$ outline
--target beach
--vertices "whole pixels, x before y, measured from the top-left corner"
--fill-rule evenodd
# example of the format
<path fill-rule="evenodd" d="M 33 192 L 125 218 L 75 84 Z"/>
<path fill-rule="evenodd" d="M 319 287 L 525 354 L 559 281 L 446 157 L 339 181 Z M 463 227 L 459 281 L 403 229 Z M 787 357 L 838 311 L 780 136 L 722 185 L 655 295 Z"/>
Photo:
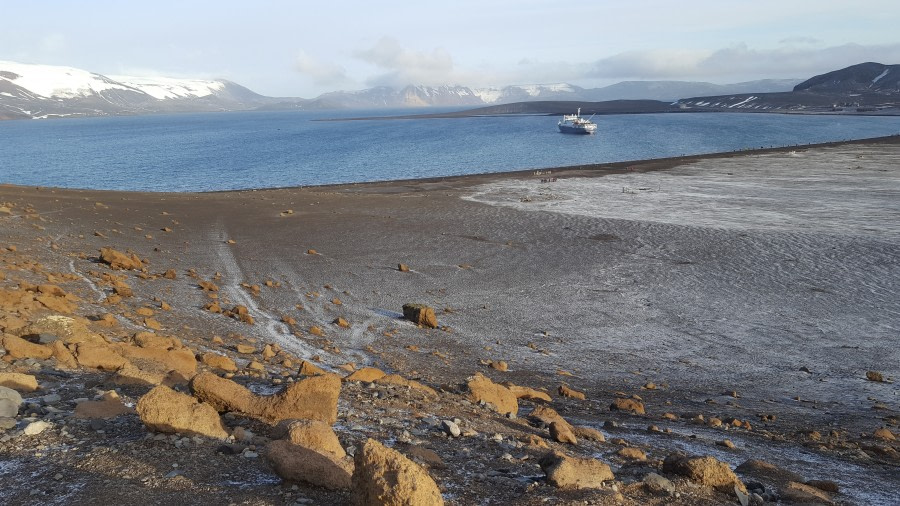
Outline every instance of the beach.
<path fill-rule="evenodd" d="M 761 499 L 886 505 L 897 502 L 898 450 L 900 291 L 900 136 L 877 140 L 526 172 L 346 185 L 204 193 L 137 193 L 0 185 L 0 287 L 12 295 L 48 283 L 62 287 L 72 305 L 0 306 L 3 335 L 20 335 L 39 318 L 62 312 L 111 343 L 131 342 L 138 331 L 176 337 L 193 354 L 218 353 L 235 361 L 229 377 L 263 396 L 301 379 L 301 360 L 343 377 L 367 366 L 417 382 L 429 390 L 368 381 L 343 381 L 333 428 L 345 448 L 373 438 L 415 457 L 435 481 L 448 503 L 735 504 L 742 496 L 674 473 L 663 462 L 674 453 L 711 456 L 729 465 L 744 483 L 762 483 Z M 117 497 L 164 503 L 180 498 L 196 504 L 342 504 L 348 492 L 283 481 L 265 457 L 272 424 L 231 413 L 222 416 L 229 433 L 239 426 L 253 436 L 232 439 L 227 452 L 213 439 L 157 435 L 133 412 L 97 420 L 72 416 L 78 402 L 115 389 L 130 409 L 155 385 L 117 382 L 117 368 L 59 367 L 53 358 L 15 358 L 5 354 L 0 371 L 33 375 L 42 387 L 26 394 L 15 427 L 0 435 L 1 502 L 79 504 Z M 616 480 L 599 488 L 570 490 L 549 484 L 538 462 L 550 449 L 610 464 Z M 551 402 L 522 397 L 512 417 L 473 400 L 468 382 L 474 374 L 546 392 Z M 550 406 L 570 424 L 600 430 L 604 438 L 560 443 L 530 413 L 537 406 Z M 101 247 L 134 254 L 142 261 L 136 270 L 112 270 L 101 258 Z M 403 318 L 403 305 L 411 303 L 432 306 L 439 325 L 431 329 Z M 673 490 L 660 492 L 645 482 L 650 472 L 670 478 Z M 44 419 L 52 426 L 35 436 L 18 435 L 23 426 Z M 640 402 L 642 415 L 617 407 L 617 398 Z M 745 462 L 763 460 L 781 472 L 765 474 Z M 446 436 L 442 420 L 455 420 L 463 435 Z M 809 485 L 809 480 L 831 481 L 838 493 Z M 116 294 L 116 281 L 126 283 L 132 295 Z M 570 389 L 585 394 L 583 399 L 559 393 Z M 195 371 L 214 369 L 200 359 Z M 538 435 L 545 446 L 524 441 Z"/>

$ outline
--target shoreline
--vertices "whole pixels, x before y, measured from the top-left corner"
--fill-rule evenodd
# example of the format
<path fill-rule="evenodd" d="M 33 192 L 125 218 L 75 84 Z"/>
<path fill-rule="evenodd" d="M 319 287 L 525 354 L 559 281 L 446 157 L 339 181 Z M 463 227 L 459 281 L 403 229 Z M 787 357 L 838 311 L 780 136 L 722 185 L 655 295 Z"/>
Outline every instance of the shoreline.
<path fill-rule="evenodd" d="M 733 490 L 719 490 L 671 472 L 664 460 L 677 452 L 711 456 L 737 472 L 743 483 L 760 482 L 771 503 L 811 480 L 830 480 L 840 493 L 818 491 L 839 504 L 891 504 L 899 485 L 900 443 L 874 437 L 876 429 L 896 434 L 900 416 L 895 380 L 900 376 L 892 315 L 900 314 L 897 236 L 878 232 L 899 210 L 900 135 L 874 139 L 550 169 L 559 182 L 543 184 L 533 170 L 448 177 L 322 186 L 186 193 L 131 192 L 0 185 L 0 223 L 6 232 L 0 249 L 0 324 L 4 333 L 30 335 L 20 326 L 64 310 L 114 349 L 134 351 L 138 331 L 176 339 L 198 359 L 194 372 L 211 371 L 267 396 L 303 379 L 301 359 L 342 377 L 371 366 L 419 385 L 342 380 L 334 432 L 347 449 L 373 437 L 420 461 L 452 504 L 475 504 L 486 500 L 536 506 L 551 501 L 695 506 L 736 502 Z M 42 388 L 28 394 L 15 428 L 0 434 L 1 478 L 9 484 L 0 499 L 14 504 L 23 489 L 80 503 L 118 499 L 169 502 L 284 504 L 302 498 L 319 503 L 344 504 L 348 494 L 280 479 L 262 450 L 278 437 L 270 424 L 234 412 L 221 414 L 232 441 L 151 432 L 134 411 L 98 421 L 75 417 L 76 405 L 110 390 L 134 406 L 153 385 L 120 382 L 123 372 L 82 365 L 65 370 L 54 360 L 2 356 L 0 371 L 34 375 Z M 616 480 L 595 490 L 560 490 L 546 480 L 537 462 L 550 450 L 610 463 Z M 469 397 L 468 378 L 475 374 L 543 392 L 551 401 L 521 398 L 513 417 Z M 549 407 L 570 424 L 595 430 L 575 444 L 558 441 L 532 411 Z M 399 317 L 405 303 L 423 303 L 435 308 L 439 328 L 419 327 Z M 137 254 L 139 270 L 113 270 L 98 259 L 100 247 Z M 679 496 L 656 493 L 643 484 L 650 471 L 665 476 Z M 210 353 L 227 357 L 236 367 L 227 373 L 201 360 Z M 739 464 L 761 459 L 782 473 L 773 477 Z M 621 186 L 648 187 L 664 179 L 664 191 L 625 195 Z M 464 198 L 489 186 L 501 197 L 479 202 Z M 563 204 L 607 204 L 607 212 L 564 209 Z M 51 423 L 40 436 L 21 434 L 33 420 Z M 448 436 L 440 421 L 457 419 L 463 435 Z M 640 402 L 641 413 L 609 407 L 625 401 Z M 49 283 L 76 297 L 48 299 Z M 240 304 L 253 319 L 225 315 Z M 28 305 L 14 305 L 21 294 L 32 296 Z M 778 220 L 782 228 L 759 227 Z"/>
<path fill-rule="evenodd" d="M 161 192 L 122 190 L 102 190 L 87 188 L 77 188 L 23 185 L 12 183 L 0 182 L 0 187 L 38 188 L 70 191 L 161 195 L 219 194 L 310 189 L 335 190 L 403 186 L 410 186 L 443 183 L 458 186 L 474 185 L 501 179 L 533 176 L 535 172 L 551 173 L 558 177 L 601 177 L 607 174 L 618 174 L 630 171 L 649 171 L 664 170 L 675 166 L 702 160 L 787 152 L 798 150 L 860 144 L 900 144 L 900 134 L 869 138 L 841 140 L 819 143 L 766 147 L 744 150 L 719 152 L 603 163 L 594 163 L 556 167 L 521 169 L 512 171 L 492 172 L 420 178 L 315 185 L 285 186 L 187 192 Z"/>

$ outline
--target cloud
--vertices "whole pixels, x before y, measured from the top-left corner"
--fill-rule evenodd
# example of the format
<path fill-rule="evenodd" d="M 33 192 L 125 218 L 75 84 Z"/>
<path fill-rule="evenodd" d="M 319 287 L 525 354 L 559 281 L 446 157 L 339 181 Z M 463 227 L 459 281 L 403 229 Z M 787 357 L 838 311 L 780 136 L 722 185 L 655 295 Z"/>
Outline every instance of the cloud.
<path fill-rule="evenodd" d="M 890 64 L 900 62 L 900 44 L 869 45 L 849 44 L 824 48 L 808 47 L 815 41 L 810 39 L 786 40 L 783 45 L 775 48 L 761 49 L 752 48 L 742 43 L 712 51 L 666 50 L 639 51 L 620 53 L 594 62 L 584 77 L 607 79 L 714 79 L 718 80 L 779 77 L 807 77 L 867 61 L 872 61 Z"/>
<path fill-rule="evenodd" d="M 345 70 L 342 66 L 330 63 L 320 62 L 301 49 L 298 53 L 295 59 L 294 66 L 295 70 L 311 79 L 313 83 L 319 86 L 330 86 L 341 85 L 350 82 Z"/>
<path fill-rule="evenodd" d="M 436 48 L 429 52 L 419 51 L 403 47 L 398 40 L 391 37 L 381 37 L 371 48 L 357 51 L 353 54 L 357 59 L 376 67 L 381 72 L 367 79 L 368 84 L 374 86 L 404 86 L 410 84 L 420 84 L 429 85 L 454 83 L 459 76 L 455 76 L 453 60 L 448 52 L 440 48 Z"/>

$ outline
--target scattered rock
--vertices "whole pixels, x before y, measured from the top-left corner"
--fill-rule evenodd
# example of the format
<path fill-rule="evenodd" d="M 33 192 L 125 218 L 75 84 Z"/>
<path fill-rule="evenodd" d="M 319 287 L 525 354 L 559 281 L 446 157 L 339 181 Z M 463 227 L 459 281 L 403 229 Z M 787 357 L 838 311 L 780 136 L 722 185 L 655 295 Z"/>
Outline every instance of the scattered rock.
<path fill-rule="evenodd" d="M 332 323 L 342 328 L 350 328 L 350 323 L 345 319 L 341 317 L 339 317 L 334 319 Z"/>
<path fill-rule="evenodd" d="M 648 473 L 642 481 L 646 489 L 652 493 L 658 494 L 673 495 L 675 494 L 675 486 L 670 480 L 655 473 Z"/>
<path fill-rule="evenodd" d="M 397 505 L 420 506 L 439 506 L 444 504 L 439 488 L 425 470 L 395 450 L 386 447 L 374 440 L 369 439 L 357 448 L 355 458 L 356 467 L 352 478 L 351 505 Z"/>
<path fill-rule="evenodd" d="M 461 436 L 461 431 L 458 425 L 454 421 L 448 420 L 442 420 L 441 425 L 444 431 L 449 435 L 455 438 Z"/>
<path fill-rule="evenodd" d="M 616 454 L 628 460 L 643 461 L 647 460 L 647 456 L 645 452 L 638 448 L 630 447 L 625 447 L 620 449 Z"/>
<path fill-rule="evenodd" d="M 12 372 L 0 372 L 0 386 L 10 388 L 22 392 L 32 392 L 38 388 L 38 383 L 36 377 L 32 375 Z"/>
<path fill-rule="evenodd" d="M 575 445 L 577 445 L 577 439 L 572 430 L 571 426 L 567 422 L 560 423 L 560 421 L 553 421 L 550 425 L 549 429 L 551 437 L 554 441 Z"/>
<path fill-rule="evenodd" d="M 0 386 L 0 418 L 15 418 L 23 401 L 21 395 L 15 390 L 4 386 Z"/>
<path fill-rule="evenodd" d="M 834 504 L 828 493 L 815 487 L 801 483 L 791 481 L 779 490 L 780 495 L 782 500 L 791 503 L 826 505 Z"/>
<path fill-rule="evenodd" d="M 590 441 L 599 442 L 606 442 L 605 437 L 603 433 L 596 429 L 588 427 L 580 426 L 576 426 L 571 429 L 577 438 L 585 439 Z"/>
<path fill-rule="evenodd" d="M 645 411 L 643 403 L 636 399 L 630 398 L 616 398 L 610 406 L 609 410 L 627 411 L 632 413 L 641 415 L 645 414 Z"/>
<path fill-rule="evenodd" d="M 518 410 L 518 404 L 517 397 L 507 388 L 494 382 L 477 372 L 467 383 L 469 399 L 474 402 L 483 402 L 492 405 L 496 411 L 502 414 L 517 414 Z"/>
<path fill-rule="evenodd" d="M 108 419 L 117 417 L 121 415 L 133 412 L 133 409 L 125 405 L 115 391 L 109 391 L 103 395 L 102 399 L 98 401 L 84 401 L 77 404 L 74 413 L 75 418 L 88 419 Z"/>
<path fill-rule="evenodd" d="M 201 362 L 205 365 L 228 372 L 233 372 L 237 371 L 237 366 L 233 360 L 229 357 L 212 352 L 208 352 L 201 355 Z"/>
<path fill-rule="evenodd" d="M 305 360 L 302 360 L 299 369 L 298 374 L 302 376 L 314 376 L 319 375 L 326 374 L 326 371 L 311 363 Z"/>
<path fill-rule="evenodd" d="M 379 369 L 371 367 L 365 367 L 350 374 L 344 378 L 344 380 L 370 383 L 382 378 L 387 374 Z"/>
<path fill-rule="evenodd" d="M 404 318 L 418 325 L 433 328 L 437 328 L 438 324 L 433 307 L 421 304 L 404 304 L 402 308 Z"/>
<path fill-rule="evenodd" d="M 549 483 L 559 488 L 570 489 L 602 488 L 603 482 L 613 480 L 614 476 L 608 465 L 596 459 L 570 457 L 558 451 L 554 451 L 543 456 L 538 463 L 546 475 Z"/>
<path fill-rule="evenodd" d="M 303 482 L 330 489 L 345 489 L 351 486 L 353 472 L 353 463 L 349 459 L 339 458 L 332 454 L 319 452 L 290 442 L 286 440 L 277 440 L 269 443 L 266 447 L 266 456 L 276 473 L 284 479 L 292 481 Z"/>
<path fill-rule="evenodd" d="M 558 387 L 558 393 L 564 397 L 585 400 L 586 398 L 584 393 L 573 389 L 563 384 Z"/>
<path fill-rule="evenodd" d="M 839 493 L 840 489 L 837 483 L 833 481 L 829 480 L 808 480 L 805 484 L 816 488 L 823 491 L 830 493 L 835 494 Z"/>
<path fill-rule="evenodd" d="M 868 381 L 877 382 L 884 382 L 884 378 L 882 374 L 882 373 L 875 371 L 870 371 L 872 370 L 866 372 L 866 378 Z"/>
<path fill-rule="evenodd" d="M 195 398 L 175 391 L 165 386 L 159 385 L 139 399 L 137 406 L 137 411 L 142 422 L 152 430 L 165 433 L 182 433 L 222 439 L 226 438 L 228 434 L 215 408 L 209 404 L 199 402 Z"/>
<path fill-rule="evenodd" d="M 518 399 L 538 400 L 548 402 L 552 401 L 550 395 L 545 392 L 528 387 L 521 386 L 506 382 L 502 384 L 507 387 Z"/>
<path fill-rule="evenodd" d="M 895 435 L 887 428 L 883 427 L 876 429 L 873 433 L 873 438 L 882 440 L 887 441 L 895 441 L 896 439 Z"/>
<path fill-rule="evenodd" d="M 51 427 L 51 424 L 47 422 L 42 420 L 38 420 L 30 423 L 23 429 L 23 434 L 29 436 L 37 435 L 41 433 L 45 430 Z"/>
<path fill-rule="evenodd" d="M 712 487 L 727 493 L 732 492 L 735 485 L 746 494 L 746 488 L 727 464 L 718 460 L 711 456 L 691 457 L 674 454 L 666 457 L 663 464 L 663 472 L 684 476 L 695 482 Z"/>
<path fill-rule="evenodd" d="M 140 258 L 134 254 L 129 255 L 113 249 L 111 248 L 100 248 L 100 260 L 108 265 L 115 270 L 138 270 L 144 267 Z"/>
<path fill-rule="evenodd" d="M 219 411 L 235 411 L 273 423 L 288 419 L 306 419 L 319 420 L 332 424 L 337 420 L 337 401 L 340 390 L 340 378 L 332 373 L 307 377 L 288 385 L 282 392 L 269 396 L 257 396 L 239 384 L 207 372 L 203 372 L 191 379 L 191 389 L 198 398 L 209 403 Z"/>
<path fill-rule="evenodd" d="M 16 336 L 6 334 L 0 341 L 10 358 L 16 359 L 33 358 L 43 360 L 50 358 L 52 355 L 52 349 L 46 345 L 35 344 Z"/>
<path fill-rule="evenodd" d="M 409 272 L 410 270 L 408 265 L 401 263 L 399 263 L 398 266 L 398 271 L 403 272 Z"/>
<path fill-rule="evenodd" d="M 280 422 L 272 431 L 273 438 L 287 440 L 294 444 L 319 452 L 333 455 L 340 460 L 347 454 L 330 425 L 324 422 L 316 420 L 301 420 L 293 419 Z"/>

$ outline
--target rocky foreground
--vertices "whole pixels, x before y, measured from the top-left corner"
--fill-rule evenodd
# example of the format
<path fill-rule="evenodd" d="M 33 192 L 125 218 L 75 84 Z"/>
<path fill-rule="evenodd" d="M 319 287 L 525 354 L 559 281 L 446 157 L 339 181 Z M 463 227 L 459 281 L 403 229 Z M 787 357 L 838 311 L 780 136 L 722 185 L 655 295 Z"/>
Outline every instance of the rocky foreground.
<path fill-rule="evenodd" d="M 587 392 L 578 389 L 570 372 L 560 369 L 554 384 L 518 384 L 507 380 L 509 365 L 489 349 L 489 356 L 431 374 L 416 370 L 450 364 L 447 349 L 424 349 L 419 338 L 454 331 L 440 323 L 441 311 L 412 300 L 382 332 L 387 339 L 410 335 L 405 350 L 424 356 L 419 363 L 391 359 L 375 348 L 366 349 L 378 362 L 363 367 L 340 348 L 339 333 L 362 325 L 339 315 L 328 324 L 306 318 L 309 307 L 327 307 L 337 316 L 347 295 L 328 286 L 311 289 L 282 320 L 297 340 L 322 351 L 305 357 L 253 335 L 266 321 L 249 306 L 221 294 L 221 283 L 240 283 L 247 301 L 280 287 L 279 281 L 236 279 L 211 269 L 173 267 L 148 260 L 149 249 L 118 247 L 112 231 L 66 229 L 107 245 L 87 252 L 51 233 L 54 208 L 19 198 L 0 204 L 0 331 L 0 456 L 0 501 L 6 504 L 119 502 L 215 504 L 688 504 L 850 504 L 833 475 L 803 475 L 760 458 L 750 458 L 735 468 L 714 455 L 739 450 L 731 439 L 770 442 L 802 455 L 814 450 L 880 469 L 900 469 L 897 419 L 886 404 L 878 428 L 870 432 L 777 426 L 778 412 L 759 413 L 754 419 L 723 416 L 721 407 L 709 402 L 707 410 L 689 408 L 652 381 L 623 391 Z M 691 444 L 692 430 L 718 433 L 714 447 Z M 636 425 L 675 444 L 663 447 L 635 434 Z M 183 305 L 168 297 L 183 291 L 195 294 L 194 303 Z M 178 222 L 151 232 L 134 227 L 136 235 L 169 234 Z M 889 384 L 894 379 L 870 370 L 866 380 Z M 102 214 L 107 205 L 100 201 L 88 204 Z M 725 395 L 737 405 L 741 396 L 736 390 Z M 405 274 L 408 265 L 388 267 Z M 222 326 L 242 332 L 215 332 Z"/>

